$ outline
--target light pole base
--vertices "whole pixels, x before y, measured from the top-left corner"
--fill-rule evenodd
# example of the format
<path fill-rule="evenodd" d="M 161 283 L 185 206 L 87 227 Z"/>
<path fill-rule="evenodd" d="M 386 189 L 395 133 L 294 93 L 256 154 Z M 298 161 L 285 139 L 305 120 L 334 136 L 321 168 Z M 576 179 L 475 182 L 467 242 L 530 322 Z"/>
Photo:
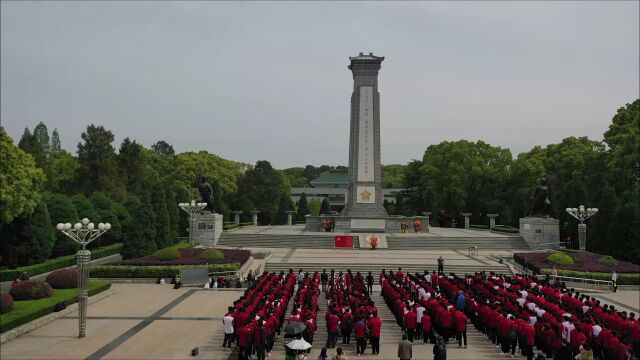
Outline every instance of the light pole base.
<path fill-rule="evenodd" d="M 579 249 L 581 250 L 585 250 L 586 248 L 586 235 L 587 225 L 583 223 L 579 223 L 581 224 L 578 224 L 578 231 L 579 245 Z"/>

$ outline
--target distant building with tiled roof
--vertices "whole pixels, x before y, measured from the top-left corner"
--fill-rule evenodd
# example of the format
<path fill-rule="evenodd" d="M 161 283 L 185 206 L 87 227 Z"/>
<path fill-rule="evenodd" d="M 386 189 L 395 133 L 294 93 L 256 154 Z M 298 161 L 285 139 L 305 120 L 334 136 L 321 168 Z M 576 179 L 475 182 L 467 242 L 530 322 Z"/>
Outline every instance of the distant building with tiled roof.
<path fill-rule="evenodd" d="M 348 172 L 346 169 L 342 170 L 338 169 L 333 169 L 322 173 L 316 178 L 309 182 L 312 187 L 298 188 L 292 188 L 290 193 L 291 198 L 294 202 L 298 202 L 303 192 L 309 200 L 316 198 L 322 200 L 327 197 L 332 211 L 341 211 L 345 204 L 348 182 Z M 395 195 L 403 189 L 383 189 L 384 199 L 390 202 L 395 202 Z"/>

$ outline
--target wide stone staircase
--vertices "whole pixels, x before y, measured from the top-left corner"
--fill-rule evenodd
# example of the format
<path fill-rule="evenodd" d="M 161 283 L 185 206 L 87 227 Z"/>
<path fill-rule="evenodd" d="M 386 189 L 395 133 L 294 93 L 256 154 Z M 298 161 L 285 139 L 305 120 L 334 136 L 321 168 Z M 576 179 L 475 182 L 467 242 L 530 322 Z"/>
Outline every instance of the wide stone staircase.
<path fill-rule="evenodd" d="M 388 235 L 387 240 L 389 249 L 398 250 L 427 249 L 442 249 L 465 250 L 473 246 L 477 246 L 479 250 L 502 250 L 506 251 L 523 250 L 531 250 L 526 243 L 520 236 L 497 236 L 475 237 L 439 237 L 417 236 L 398 236 Z"/>
<path fill-rule="evenodd" d="M 353 272 L 359 272 L 366 275 L 370 270 L 376 278 L 382 269 L 391 270 L 396 271 L 400 266 L 405 273 L 423 273 L 424 270 L 431 271 L 437 271 L 437 264 L 425 264 L 419 265 L 398 263 L 394 264 L 384 263 L 385 264 L 375 263 L 354 263 L 350 264 L 338 263 L 307 263 L 285 262 L 266 262 L 265 270 L 271 272 L 278 272 L 283 271 L 286 273 L 290 269 L 296 270 L 301 269 L 306 272 L 321 272 L 325 268 L 328 272 L 333 268 L 336 273 L 341 271 L 345 272 L 349 269 Z M 471 274 L 482 271 L 489 272 L 494 272 L 498 274 L 511 274 L 510 270 L 507 265 L 497 263 L 486 265 L 450 265 L 446 264 L 444 269 L 446 273 L 453 272 L 457 274 Z"/>
<path fill-rule="evenodd" d="M 218 242 L 218 245 L 237 247 L 249 247 L 253 248 L 257 247 L 278 248 L 302 248 L 325 249 L 334 249 L 334 234 L 330 233 L 327 235 L 312 234 L 298 235 L 289 234 L 285 235 L 275 234 L 250 234 L 235 232 L 223 232 Z"/>
<path fill-rule="evenodd" d="M 477 246 L 479 250 L 503 250 L 508 251 L 529 250 L 528 246 L 520 236 L 494 236 L 472 237 L 448 237 L 407 235 L 409 236 L 387 234 L 388 250 L 437 250 L 441 249 L 466 250 L 470 247 Z M 293 248 L 334 249 L 334 233 L 322 234 L 318 233 L 310 234 L 269 234 L 233 232 L 224 232 L 218 241 L 218 245 L 237 247 Z M 360 248 L 357 239 L 355 248 Z"/>

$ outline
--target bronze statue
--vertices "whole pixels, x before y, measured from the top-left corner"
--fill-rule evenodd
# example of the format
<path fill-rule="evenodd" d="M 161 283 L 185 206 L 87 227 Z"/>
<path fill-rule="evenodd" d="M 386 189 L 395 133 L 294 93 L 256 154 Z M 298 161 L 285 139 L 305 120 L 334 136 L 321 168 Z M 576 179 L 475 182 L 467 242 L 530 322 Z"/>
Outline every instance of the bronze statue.
<path fill-rule="evenodd" d="M 538 183 L 534 189 L 532 196 L 532 205 L 529 214 L 530 217 L 542 217 L 544 218 L 549 217 L 550 209 L 550 201 L 548 197 L 549 193 L 549 189 L 545 178 L 541 178 Z"/>
<path fill-rule="evenodd" d="M 212 187 L 208 181 L 208 177 L 199 172 L 197 176 L 197 187 L 199 191 L 200 199 L 201 202 L 204 202 L 208 205 L 202 211 L 209 211 L 212 213 L 216 213 L 214 209 L 214 202 L 213 191 Z"/>

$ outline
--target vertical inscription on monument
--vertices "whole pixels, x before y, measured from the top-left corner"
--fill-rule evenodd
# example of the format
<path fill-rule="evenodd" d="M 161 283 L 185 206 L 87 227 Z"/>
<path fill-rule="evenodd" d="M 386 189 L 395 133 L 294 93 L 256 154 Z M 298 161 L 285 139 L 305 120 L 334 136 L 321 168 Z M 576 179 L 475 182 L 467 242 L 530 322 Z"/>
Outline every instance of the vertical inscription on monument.
<path fill-rule="evenodd" d="M 374 143 L 373 120 L 373 87 L 369 86 L 360 86 L 360 93 L 359 116 L 358 162 L 358 172 L 357 181 L 374 181 Z"/>

